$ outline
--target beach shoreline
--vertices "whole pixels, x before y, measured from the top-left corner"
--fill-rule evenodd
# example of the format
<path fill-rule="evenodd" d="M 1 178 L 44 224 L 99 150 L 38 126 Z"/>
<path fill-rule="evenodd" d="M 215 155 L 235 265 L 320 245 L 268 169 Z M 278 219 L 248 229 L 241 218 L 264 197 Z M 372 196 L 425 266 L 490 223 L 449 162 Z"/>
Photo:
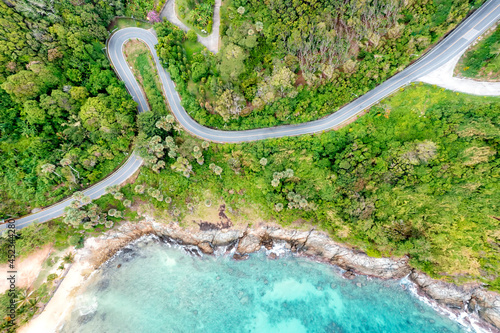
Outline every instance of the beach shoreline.
<path fill-rule="evenodd" d="M 304 231 L 283 229 L 277 225 L 263 224 L 255 228 L 238 228 L 199 230 L 192 228 L 183 228 L 175 223 L 164 224 L 147 217 L 144 221 L 137 223 L 125 223 L 118 228 L 110 230 L 101 236 L 87 239 L 83 248 L 77 251 L 73 265 L 57 291 L 42 313 L 20 328 L 18 332 L 58 332 L 69 311 L 74 308 L 76 297 L 88 281 L 100 267 L 132 242 L 146 235 L 155 235 L 166 241 L 197 248 L 192 255 L 219 255 L 231 251 L 234 260 L 245 260 L 249 253 L 265 249 L 270 259 L 277 259 L 283 251 L 288 251 L 304 257 L 336 266 L 342 268 L 344 278 L 349 279 L 358 274 L 381 279 L 405 279 L 414 285 L 414 294 L 428 304 L 451 318 L 480 332 L 500 332 L 493 326 L 500 310 L 491 304 L 493 310 L 485 313 L 485 300 L 495 302 L 494 295 L 500 300 L 500 295 L 483 290 L 479 285 L 456 286 L 452 284 L 431 279 L 424 274 L 411 269 L 408 264 L 408 258 L 372 258 L 361 252 L 336 243 L 325 234 L 314 230 Z M 473 298 L 475 307 L 469 306 Z"/>

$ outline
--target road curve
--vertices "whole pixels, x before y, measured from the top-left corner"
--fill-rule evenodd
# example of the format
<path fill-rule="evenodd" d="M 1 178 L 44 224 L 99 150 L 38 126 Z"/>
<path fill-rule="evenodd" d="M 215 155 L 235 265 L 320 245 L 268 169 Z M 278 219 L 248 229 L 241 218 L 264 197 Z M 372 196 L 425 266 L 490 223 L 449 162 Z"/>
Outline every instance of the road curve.
<path fill-rule="evenodd" d="M 139 113 L 149 110 L 145 97 L 126 62 L 122 49 L 124 44 L 130 39 L 140 39 L 148 45 L 154 58 L 159 76 L 163 86 L 163 91 L 168 100 L 172 112 L 181 125 L 192 134 L 206 140 L 224 143 L 230 143 L 243 142 L 315 133 L 328 130 L 340 125 L 359 114 L 398 89 L 437 69 L 462 51 L 489 27 L 500 18 L 500 0 L 489 0 L 456 28 L 452 33 L 418 61 L 369 92 L 327 117 L 307 123 L 243 131 L 226 131 L 211 129 L 203 126 L 194 121 L 187 113 L 182 106 L 174 85 L 169 75 L 161 65 L 154 47 L 158 42 L 156 36 L 150 31 L 138 28 L 126 28 L 118 31 L 112 35 L 108 42 L 108 55 L 117 73 L 138 105 Z M 125 164 L 104 180 L 82 192 L 94 199 L 103 195 L 106 187 L 115 184 L 120 184 L 138 170 L 142 163 L 142 159 L 133 153 Z M 69 198 L 39 212 L 16 220 L 16 228 L 20 229 L 34 222 L 41 223 L 60 216 L 64 214 L 64 208 L 70 204 L 73 199 Z M 0 226 L 0 230 L 6 227 Z"/>
<path fill-rule="evenodd" d="M 448 36 L 421 59 L 374 89 L 327 117 L 311 122 L 300 124 L 241 131 L 229 131 L 217 130 L 205 127 L 199 124 L 190 117 L 181 105 L 179 96 L 169 75 L 161 65 L 154 47 L 158 42 L 154 34 L 150 31 L 138 28 L 128 28 L 117 31 L 109 40 L 108 49 L 110 59 L 134 99 L 140 103 L 139 109 L 143 110 L 146 104 L 145 97 L 141 93 L 137 82 L 127 65 L 122 50 L 123 45 L 130 39 L 139 39 L 146 43 L 152 52 L 163 87 L 164 93 L 167 98 L 174 115 L 183 127 L 192 134 L 206 140 L 225 143 L 234 143 L 315 133 L 325 131 L 342 124 L 400 88 L 414 81 L 440 67 L 466 48 L 490 26 L 500 18 L 500 0 L 490 0 L 463 22 Z"/>

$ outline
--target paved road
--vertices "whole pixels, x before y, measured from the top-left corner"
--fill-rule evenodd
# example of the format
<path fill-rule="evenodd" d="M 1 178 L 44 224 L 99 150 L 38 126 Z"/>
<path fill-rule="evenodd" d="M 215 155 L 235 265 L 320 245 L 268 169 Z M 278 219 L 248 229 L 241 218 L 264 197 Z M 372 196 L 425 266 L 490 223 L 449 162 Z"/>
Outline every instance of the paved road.
<path fill-rule="evenodd" d="M 186 112 L 182 106 L 178 95 L 168 73 L 160 66 L 156 52 L 153 52 L 164 91 L 174 115 L 187 131 L 194 135 L 207 140 L 226 143 L 242 142 L 322 132 L 338 126 L 359 114 L 401 87 L 410 83 L 440 67 L 462 51 L 485 30 L 500 18 L 500 0 L 490 0 L 466 20 L 452 33 L 421 59 L 374 89 L 327 117 L 307 123 L 244 131 L 226 131 L 211 129 L 203 126 L 194 121 Z M 120 47 L 129 39 L 134 38 L 142 39 L 153 51 L 157 40 L 152 32 L 138 28 L 127 28 L 118 31 L 112 37 L 108 46 L 111 60 L 133 96 L 143 103 L 144 97 L 141 93 L 134 96 L 135 92 L 139 92 L 138 85 L 126 63 Z"/>
<path fill-rule="evenodd" d="M 205 37 L 198 35 L 197 41 L 206 47 L 210 51 L 213 53 L 217 53 L 219 49 L 219 36 L 220 18 L 220 14 L 221 0 L 215 0 L 214 7 L 213 23 L 212 28 L 212 33 Z M 160 14 L 161 17 L 167 20 L 181 29 L 186 32 L 190 29 L 179 19 L 175 10 L 175 0 L 167 0 L 166 4 Z"/>
<path fill-rule="evenodd" d="M 130 39 L 140 39 L 148 45 L 152 52 L 163 87 L 164 93 L 176 118 L 184 127 L 188 131 L 194 135 L 209 141 L 228 143 L 251 141 L 322 132 L 342 124 L 400 88 L 414 81 L 440 67 L 461 52 L 490 26 L 500 18 L 500 0 L 489 0 L 432 50 L 418 61 L 382 84 L 331 115 L 322 119 L 303 124 L 244 131 L 226 131 L 216 130 L 204 127 L 194 121 L 186 112 L 182 106 L 174 85 L 166 71 L 161 66 L 153 46 L 158 42 L 155 36 L 151 31 L 138 28 L 128 28 L 117 31 L 110 39 L 108 43 L 108 54 L 120 78 L 124 81 L 129 92 L 138 104 L 139 112 L 148 111 L 148 105 L 131 71 L 128 67 L 122 51 L 123 45 Z M 107 186 L 122 183 L 138 169 L 142 163 L 141 159 L 133 154 L 121 168 L 104 180 L 83 192 L 94 199 L 102 195 Z M 21 228 L 35 222 L 44 222 L 62 215 L 65 207 L 72 201 L 68 199 L 40 212 L 22 218 L 16 221 L 17 228 Z"/>

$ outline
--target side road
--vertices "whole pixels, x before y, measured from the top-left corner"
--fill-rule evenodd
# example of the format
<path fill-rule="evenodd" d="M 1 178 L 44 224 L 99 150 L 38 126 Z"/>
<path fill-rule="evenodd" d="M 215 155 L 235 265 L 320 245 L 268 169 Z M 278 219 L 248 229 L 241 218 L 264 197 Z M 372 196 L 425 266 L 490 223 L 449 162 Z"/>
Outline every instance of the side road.
<path fill-rule="evenodd" d="M 198 41 L 213 53 L 217 53 L 219 49 L 219 36 L 220 18 L 220 14 L 221 0 L 215 0 L 213 22 L 212 28 L 212 32 L 209 36 L 203 37 L 198 35 Z M 161 13 L 160 12 L 160 17 L 166 19 L 170 22 L 186 32 L 190 29 L 177 17 L 175 9 L 175 0 L 168 0 Z"/>

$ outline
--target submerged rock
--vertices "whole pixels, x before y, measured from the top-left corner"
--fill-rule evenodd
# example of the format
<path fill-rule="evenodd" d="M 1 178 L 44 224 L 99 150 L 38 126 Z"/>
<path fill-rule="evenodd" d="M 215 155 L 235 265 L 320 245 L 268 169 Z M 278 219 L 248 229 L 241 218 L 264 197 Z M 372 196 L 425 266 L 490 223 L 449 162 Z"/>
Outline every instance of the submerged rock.
<path fill-rule="evenodd" d="M 248 254 L 242 254 L 236 253 L 233 255 L 233 259 L 236 260 L 245 260 L 249 258 Z"/>

